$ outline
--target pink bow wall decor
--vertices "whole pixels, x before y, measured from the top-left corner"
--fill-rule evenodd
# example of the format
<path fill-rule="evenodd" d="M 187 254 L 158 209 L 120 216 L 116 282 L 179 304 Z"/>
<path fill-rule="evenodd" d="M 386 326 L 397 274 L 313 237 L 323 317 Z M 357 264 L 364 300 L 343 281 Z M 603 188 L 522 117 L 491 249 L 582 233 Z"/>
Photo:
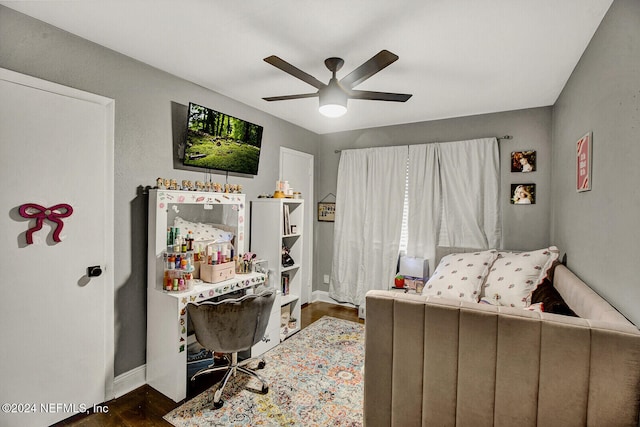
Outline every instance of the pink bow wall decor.
<path fill-rule="evenodd" d="M 59 204 L 46 208 L 40 205 L 33 203 L 29 203 L 19 206 L 19 214 L 23 217 L 29 219 L 36 219 L 36 224 L 26 232 L 26 238 L 27 244 L 33 244 L 33 233 L 41 229 L 44 221 L 46 219 L 56 224 L 54 229 L 53 238 L 54 242 L 61 242 L 60 238 L 60 234 L 64 225 L 62 219 L 70 216 L 74 212 L 71 206 L 67 204 Z"/>

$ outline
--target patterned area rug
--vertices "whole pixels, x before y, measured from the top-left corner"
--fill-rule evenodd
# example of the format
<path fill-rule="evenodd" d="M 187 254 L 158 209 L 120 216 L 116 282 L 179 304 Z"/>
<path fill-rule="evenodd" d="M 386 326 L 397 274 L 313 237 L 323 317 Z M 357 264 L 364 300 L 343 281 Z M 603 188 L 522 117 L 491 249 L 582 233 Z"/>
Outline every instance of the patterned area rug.
<path fill-rule="evenodd" d="M 166 415 L 164 419 L 177 427 L 226 426 L 362 426 L 363 408 L 364 325 L 358 323 L 325 316 L 263 355 L 267 366 L 258 372 L 269 383 L 269 391 L 265 396 L 245 389 L 246 386 L 260 388 L 258 381 L 243 374 L 231 379 L 223 393 L 224 406 L 217 410 L 213 409 L 215 386 L 192 399 Z"/>

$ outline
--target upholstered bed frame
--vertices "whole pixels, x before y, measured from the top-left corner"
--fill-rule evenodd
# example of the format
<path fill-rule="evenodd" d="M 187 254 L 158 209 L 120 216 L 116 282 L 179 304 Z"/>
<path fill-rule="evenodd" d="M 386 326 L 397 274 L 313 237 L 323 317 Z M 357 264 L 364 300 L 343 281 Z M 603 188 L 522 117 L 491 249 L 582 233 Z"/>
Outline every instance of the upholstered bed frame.
<path fill-rule="evenodd" d="M 370 291 L 366 298 L 364 421 L 366 426 L 633 426 L 638 426 L 640 403 L 640 331 L 563 265 L 557 265 L 554 275 L 553 284 L 579 318 L 547 313 L 387 291 Z"/>

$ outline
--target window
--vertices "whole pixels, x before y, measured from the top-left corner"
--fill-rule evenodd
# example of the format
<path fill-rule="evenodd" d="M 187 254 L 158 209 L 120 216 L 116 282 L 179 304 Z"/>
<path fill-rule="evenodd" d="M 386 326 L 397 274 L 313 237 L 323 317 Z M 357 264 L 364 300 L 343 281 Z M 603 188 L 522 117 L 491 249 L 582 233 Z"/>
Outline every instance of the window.
<path fill-rule="evenodd" d="M 407 161 L 405 179 L 404 202 L 403 203 L 402 225 L 399 249 L 400 256 L 407 253 L 408 243 L 408 226 L 409 204 L 409 163 L 407 158 Z"/>

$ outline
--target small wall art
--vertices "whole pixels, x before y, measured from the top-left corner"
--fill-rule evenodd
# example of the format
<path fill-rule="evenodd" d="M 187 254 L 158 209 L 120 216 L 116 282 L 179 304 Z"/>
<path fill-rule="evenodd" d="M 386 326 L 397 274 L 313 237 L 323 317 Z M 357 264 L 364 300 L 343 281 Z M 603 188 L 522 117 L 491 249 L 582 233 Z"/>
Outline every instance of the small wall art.
<path fill-rule="evenodd" d="M 335 203 L 329 202 L 318 202 L 318 221 L 325 222 L 335 222 Z"/>
<path fill-rule="evenodd" d="M 55 225 L 53 229 L 53 242 L 61 242 L 60 234 L 63 228 L 64 224 L 62 219 L 70 216 L 73 212 L 73 208 L 69 205 L 65 203 L 58 204 L 50 207 L 45 207 L 35 203 L 27 203 L 19 206 L 19 213 L 23 218 L 36 220 L 35 225 L 27 230 L 26 235 L 26 240 L 27 244 L 33 244 L 33 233 L 43 228 L 44 219 L 54 223 Z"/>
<path fill-rule="evenodd" d="M 535 204 L 536 196 L 536 185 L 532 183 L 526 184 L 511 184 L 511 198 L 510 200 L 511 204 L 526 205 Z"/>
<path fill-rule="evenodd" d="M 536 151 L 531 150 L 527 151 L 515 151 L 511 153 L 511 172 L 521 172 L 525 173 L 530 172 L 534 172 L 536 169 Z"/>
<path fill-rule="evenodd" d="M 576 188 L 577 192 L 582 192 L 591 190 L 591 168 L 592 146 L 592 132 L 589 132 L 579 139 L 576 144 L 576 177 L 577 175 Z"/>

